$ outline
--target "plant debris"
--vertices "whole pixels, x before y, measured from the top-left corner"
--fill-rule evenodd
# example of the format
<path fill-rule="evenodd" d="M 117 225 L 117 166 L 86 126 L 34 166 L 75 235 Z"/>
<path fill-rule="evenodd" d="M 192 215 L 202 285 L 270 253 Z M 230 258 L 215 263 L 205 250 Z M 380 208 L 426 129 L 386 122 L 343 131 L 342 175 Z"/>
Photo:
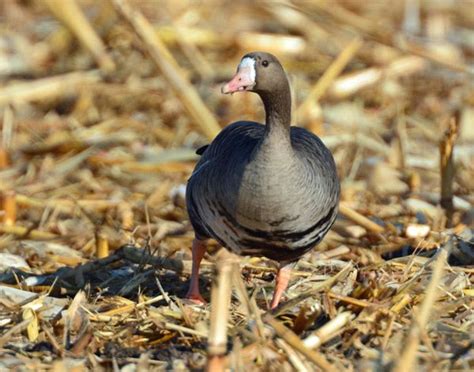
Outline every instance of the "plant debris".
<path fill-rule="evenodd" d="M 119 0 L 19 1 L 0 2 L 0 280 L 0 370 L 202 370 L 335 370 L 473 370 L 474 294 L 474 21 L 471 2 L 306 1 L 260 2 L 192 2 Z M 231 75 L 241 55 L 253 50 L 266 50 L 279 56 L 289 74 L 293 90 L 294 122 L 318 134 L 334 154 L 343 188 L 339 218 L 322 243 L 298 262 L 283 301 L 275 311 L 268 311 L 276 267 L 264 258 L 235 257 L 213 243 L 203 262 L 201 284 L 208 305 L 198 306 L 184 299 L 190 275 L 192 230 L 185 211 L 184 187 L 197 159 L 195 150 L 208 143 L 225 124 L 242 119 L 262 119 L 262 107 L 251 93 L 230 97 L 220 94 L 219 86 Z"/>

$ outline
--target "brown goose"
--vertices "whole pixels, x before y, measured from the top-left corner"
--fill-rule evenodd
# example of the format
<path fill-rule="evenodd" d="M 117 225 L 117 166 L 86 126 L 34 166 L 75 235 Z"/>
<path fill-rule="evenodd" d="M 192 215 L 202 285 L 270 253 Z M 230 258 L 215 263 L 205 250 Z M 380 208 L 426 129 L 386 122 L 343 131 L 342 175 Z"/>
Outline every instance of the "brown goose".
<path fill-rule="evenodd" d="M 192 248 L 193 264 L 190 286 L 187 297 L 197 302 L 204 302 L 199 291 L 199 266 L 206 249 L 205 241 L 210 238 L 217 240 L 221 245 L 240 255 L 263 256 L 280 262 L 271 309 L 277 306 L 288 283 L 293 264 L 322 240 L 336 218 L 340 189 L 334 161 L 330 152 L 317 136 L 302 128 L 291 126 L 291 97 L 288 79 L 279 61 L 272 54 L 261 52 L 252 52 L 243 57 L 232 80 L 222 87 L 223 94 L 245 91 L 257 93 L 262 99 L 266 114 L 265 125 L 250 121 L 238 121 L 224 128 L 209 146 L 197 150 L 202 156 L 188 182 L 186 193 L 186 200 L 189 216 L 195 232 L 195 237 Z"/>

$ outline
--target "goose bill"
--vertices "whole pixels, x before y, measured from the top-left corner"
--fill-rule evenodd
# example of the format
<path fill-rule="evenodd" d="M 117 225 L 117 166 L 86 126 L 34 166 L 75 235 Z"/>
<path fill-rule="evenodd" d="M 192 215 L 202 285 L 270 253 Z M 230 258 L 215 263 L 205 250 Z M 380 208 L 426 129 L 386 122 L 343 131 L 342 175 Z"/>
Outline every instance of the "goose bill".
<path fill-rule="evenodd" d="M 235 76 L 227 83 L 222 87 L 221 91 L 225 94 L 233 93 L 241 91 L 250 91 L 255 85 L 255 75 L 256 77 L 255 68 L 255 61 L 250 58 L 244 58 L 240 64 L 237 72 Z"/>

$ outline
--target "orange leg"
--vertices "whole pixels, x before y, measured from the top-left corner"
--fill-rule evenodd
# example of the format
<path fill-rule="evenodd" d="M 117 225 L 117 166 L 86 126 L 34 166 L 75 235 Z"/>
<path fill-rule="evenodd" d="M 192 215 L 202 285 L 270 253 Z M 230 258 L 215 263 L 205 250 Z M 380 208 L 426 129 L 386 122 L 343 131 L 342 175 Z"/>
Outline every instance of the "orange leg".
<path fill-rule="evenodd" d="M 284 292 L 288 286 L 292 268 L 295 264 L 291 263 L 289 264 L 281 264 L 276 277 L 276 283 L 273 297 L 270 308 L 275 309 L 278 305 Z"/>
<path fill-rule="evenodd" d="M 192 270 L 190 284 L 186 297 L 194 302 L 201 304 L 205 304 L 206 302 L 203 298 L 200 293 L 199 286 L 199 270 L 201 261 L 206 251 L 206 246 L 204 242 L 194 238 L 192 246 Z"/>

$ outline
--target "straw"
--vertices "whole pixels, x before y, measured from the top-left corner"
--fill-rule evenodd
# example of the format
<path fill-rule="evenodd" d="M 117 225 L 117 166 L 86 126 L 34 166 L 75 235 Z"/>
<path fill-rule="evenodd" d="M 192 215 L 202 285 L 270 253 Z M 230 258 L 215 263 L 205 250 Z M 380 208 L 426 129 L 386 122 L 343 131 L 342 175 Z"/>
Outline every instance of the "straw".
<path fill-rule="evenodd" d="M 417 351 L 420 340 L 422 330 L 427 326 L 430 316 L 433 310 L 433 306 L 439 293 L 439 287 L 449 254 L 452 249 L 453 243 L 453 238 L 450 238 L 447 244 L 438 251 L 436 259 L 433 264 L 431 279 L 426 290 L 423 301 L 417 310 L 412 321 L 410 330 L 405 340 L 402 352 L 395 366 L 394 371 L 399 372 L 406 371 L 416 365 Z"/>
<path fill-rule="evenodd" d="M 204 104 L 195 89 L 183 76 L 178 68 L 178 64 L 174 59 L 171 53 L 159 38 L 149 22 L 146 19 L 138 10 L 133 8 L 124 0 L 114 0 L 113 2 L 117 10 L 124 19 L 128 21 L 145 44 L 153 60 L 176 94 L 182 101 L 189 114 L 203 132 L 209 139 L 213 139 L 220 130 L 220 127 L 212 114 Z"/>
<path fill-rule="evenodd" d="M 331 65 L 325 71 L 323 75 L 313 87 L 304 102 L 297 108 L 296 113 L 297 118 L 301 117 L 309 108 L 313 104 L 317 103 L 319 100 L 325 93 L 332 83 L 340 74 L 356 53 L 362 46 L 363 42 L 359 37 L 355 37 L 341 52 Z"/>
<path fill-rule="evenodd" d="M 446 215 L 448 220 L 447 226 L 452 227 L 452 216 L 454 211 L 453 200 L 453 187 L 455 172 L 453 157 L 454 146 L 459 130 L 459 122 L 458 118 L 452 118 L 449 122 L 449 126 L 440 143 L 440 163 L 441 185 L 441 193 L 440 198 L 441 204 L 446 211 Z"/>
<path fill-rule="evenodd" d="M 53 14 L 70 29 L 83 45 L 92 53 L 101 69 L 108 74 L 115 70 L 115 64 L 111 58 L 106 52 L 106 48 L 99 36 L 96 33 L 83 13 L 81 9 L 75 0 L 69 0 L 65 1 L 57 0 L 44 0 L 45 3 Z"/>

